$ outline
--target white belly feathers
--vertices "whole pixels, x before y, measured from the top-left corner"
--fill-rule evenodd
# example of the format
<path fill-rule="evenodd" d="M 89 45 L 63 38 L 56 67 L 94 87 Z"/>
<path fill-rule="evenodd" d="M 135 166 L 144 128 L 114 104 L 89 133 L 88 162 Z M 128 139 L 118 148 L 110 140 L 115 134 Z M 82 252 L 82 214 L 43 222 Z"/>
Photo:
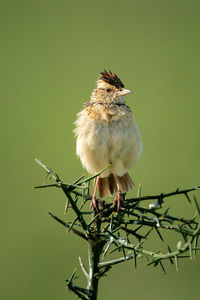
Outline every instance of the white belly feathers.
<path fill-rule="evenodd" d="M 79 113 L 76 125 L 75 133 L 77 137 L 77 142 L 76 151 L 81 160 L 83 165 L 90 174 L 95 174 L 105 167 L 110 163 L 112 164 L 110 168 L 105 171 L 101 176 L 106 178 L 109 174 L 113 173 L 119 176 L 122 176 L 136 163 L 140 156 L 142 151 L 142 146 L 140 132 L 134 119 L 130 112 L 115 118 L 115 114 L 107 119 L 104 118 L 95 122 L 91 119 L 89 115 L 86 116 L 86 111 L 84 110 Z"/>

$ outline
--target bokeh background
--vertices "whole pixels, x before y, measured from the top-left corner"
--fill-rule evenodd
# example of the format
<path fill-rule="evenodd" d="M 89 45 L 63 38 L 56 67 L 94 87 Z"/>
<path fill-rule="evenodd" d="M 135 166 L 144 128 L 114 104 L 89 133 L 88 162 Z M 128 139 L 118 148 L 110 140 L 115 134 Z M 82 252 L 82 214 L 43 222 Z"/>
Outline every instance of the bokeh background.
<path fill-rule="evenodd" d="M 200 170 L 200 122 L 199 118 L 200 102 L 199 82 L 200 68 L 200 40 L 199 36 L 200 20 L 200 2 L 196 0 L 156 0 L 90 1 L 0 0 L 0 9 L 1 53 L 0 57 L 1 109 L 1 207 L 0 286 L 1 299 L 24 300 L 76 299 L 66 291 L 64 280 L 70 277 L 74 267 L 78 267 L 78 255 L 86 256 L 86 246 L 70 233 L 66 235 L 64 229 L 47 215 L 49 210 L 62 218 L 65 200 L 63 194 L 57 190 L 32 190 L 30 186 L 42 184 L 45 173 L 34 161 L 34 157 L 38 157 L 51 167 L 67 182 L 71 182 L 85 172 L 75 154 L 75 141 L 72 131 L 76 114 L 82 107 L 83 102 L 88 101 L 99 74 L 105 67 L 118 74 L 127 88 L 134 90 L 134 94 L 127 97 L 127 103 L 132 109 L 142 133 L 144 148 L 143 155 L 135 168 L 131 172 L 136 184 L 142 183 L 142 194 L 149 194 L 172 191 L 179 187 L 188 187 L 200 184 L 199 174 Z M 145 267 L 145 260 L 141 261 L 136 273 L 131 261 L 115 267 L 106 278 L 101 281 L 99 299 L 164 299 L 185 299 L 199 295 L 200 260 L 198 255 L 196 260 L 182 260 L 178 274 L 173 266 L 166 264 L 167 276 L 164 276 L 159 268 Z M 168 203 L 178 216 L 192 216 L 195 208 L 184 200 L 178 198 Z M 156 236 L 152 241 L 152 247 L 158 244 L 163 247 Z M 177 241 L 177 237 L 172 236 L 172 242 Z M 135 196 L 136 190 L 128 195 Z"/>

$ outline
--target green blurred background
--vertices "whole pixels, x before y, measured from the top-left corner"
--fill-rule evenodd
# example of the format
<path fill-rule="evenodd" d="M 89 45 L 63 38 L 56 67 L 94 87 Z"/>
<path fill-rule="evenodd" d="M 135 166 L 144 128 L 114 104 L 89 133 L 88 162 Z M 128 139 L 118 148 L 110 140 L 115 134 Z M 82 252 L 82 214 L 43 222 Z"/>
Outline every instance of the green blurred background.
<path fill-rule="evenodd" d="M 1 267 L 0 292 L 1 299 L 28 300 L 76 299 L 66 291 L 64 280 L 70 277 L 74 267 L 78 266 L 78 255 L 85 257 L 87 250 L 84 243 L 70 233 L 66 236 L 64 229 L 47 215 L 48 210 L 63 218 L 64 196 L 59 190 L 32 190 L 30 186 L 42 184 L 45 172 L 34 162 L 35 156 L 43 160 L 47 165 L 55 169 L 64 181 L 71 182 L 85 172 L 75 154 L 75 142 L 72 130 L 76 114 L 82 107 L 83 102 L 88 101 L 99 74 L 105 67 L 118 74 L 127 88 L 134 90 L 134 94 L 127 98 L 127 104 L 131 106 L 142 133 L 144 148 L 142 157 L 131 173 L 136 184 L 142 183 L 142 193 L 147 194 L 171 191 L 179 187 L 187 187 L 199 185 L 200 159 L 199 84 L 200 62 L 199 58 L 200 48 L 199 30 L 200 22 L 200 2 L 193 0 L 158 0 L 90 1 L 0 0 L 1 54 L 0 58 L 1 86 L 1 172 L 1 252 L 0 259 Z M 143 267 L 146 261 L 142 260 L 136 273 L 132 262 L 116 266 L 101 282 L 99 299 L 170 299 L 194 297 L 199 293 L 199 254 L 196 260 L 181 260 L 181 271 L 177 273 L 172 265 L 166 264 L 167 276 L 163 275 L 160 269 Z M 187 215 L 192 216 L 194 209 L 186 201 L 177 199 L 169 202 L 177 216 Z M 136 195 L 136 190 L 128 195 Z M 155 236 L 155 245 L 159 239 Z"/>

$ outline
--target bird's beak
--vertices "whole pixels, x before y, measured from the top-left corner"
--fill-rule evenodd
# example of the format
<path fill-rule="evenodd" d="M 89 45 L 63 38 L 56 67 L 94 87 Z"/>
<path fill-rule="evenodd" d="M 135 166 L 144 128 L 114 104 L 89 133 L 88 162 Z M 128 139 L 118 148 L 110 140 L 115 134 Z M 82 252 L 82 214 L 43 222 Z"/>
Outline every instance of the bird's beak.
<path fill-rule="evenodd" d="M 132 93 L 132 91 L 124 88 L 118 92 L 118 95 L 121 96 L 128 95 L 126 94 Z"/>

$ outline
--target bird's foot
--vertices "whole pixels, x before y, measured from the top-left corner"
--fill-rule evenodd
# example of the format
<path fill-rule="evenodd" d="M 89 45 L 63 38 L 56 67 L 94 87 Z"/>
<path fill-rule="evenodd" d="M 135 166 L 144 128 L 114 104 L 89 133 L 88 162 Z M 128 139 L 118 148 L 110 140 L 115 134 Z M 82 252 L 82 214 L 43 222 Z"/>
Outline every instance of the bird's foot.
<path fill-rule="evenodd" d="M 98 199 L 97 201 L 96 196 L 93 196 L 91 202 L 90 206 L 90 210 L 92 210 L 92 208 L 95 208 L 97 212 L 98 210 Z"/>
<path fill-rule="evenodd" d="M 90 210 L 92 210 L 92 208 L 95 208 L 97 212 L 98 210 L 98 200 L 96 198 L 97 189 L 99 182 L 99 177 L 98 175 L 95 179 L 94 191 L 93 194 L 90 206 Z"/>
<path fill-rule="evenodd" d="M 116 196 L 113 202 L 113 206 L 114 208 L 117 202 L 117 211 L 118 213 L 121 206 L 121 203 L 124 203 L 124 197 L 122 193 L 120 192 L 122 191 L 118 191 Z"/>

